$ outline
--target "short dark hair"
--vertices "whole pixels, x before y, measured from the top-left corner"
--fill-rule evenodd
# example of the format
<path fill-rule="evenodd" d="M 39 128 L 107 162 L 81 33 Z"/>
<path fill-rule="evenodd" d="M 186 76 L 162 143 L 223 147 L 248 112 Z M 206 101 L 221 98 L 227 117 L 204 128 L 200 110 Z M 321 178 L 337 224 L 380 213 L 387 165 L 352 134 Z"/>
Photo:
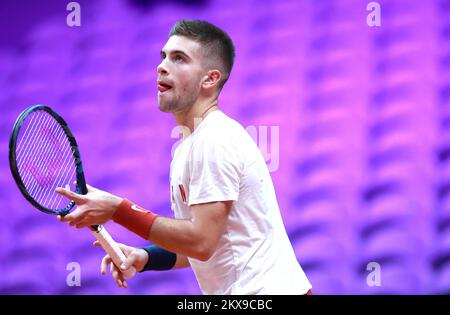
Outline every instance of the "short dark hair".
<path fill-rule="evenodd" d="M 219 90 L 221 89 L 229 77 L 234 63 L 235 53 L 234 43 L 226 32 L 214 25 L 206 21 L 182 19 L 176 22 L 169 33 L 169 37 L 176 35 L 186 37 L 196 41 L 202 45 L 205 49 L 205 53 L 206 57 L 216 56 L 221 64 L 223 70 L 221 82 L 219 82 Z"/>

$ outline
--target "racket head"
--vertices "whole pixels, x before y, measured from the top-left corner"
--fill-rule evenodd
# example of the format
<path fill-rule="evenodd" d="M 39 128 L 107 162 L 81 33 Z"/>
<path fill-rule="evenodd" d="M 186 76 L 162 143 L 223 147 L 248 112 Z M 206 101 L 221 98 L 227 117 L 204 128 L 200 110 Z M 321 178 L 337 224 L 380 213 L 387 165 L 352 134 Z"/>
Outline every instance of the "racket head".
<path fill-rule="evenodd" d="M 16 120 L 10 137 L 9 148 L 9 162 L 12 175 L 22 194 L 33 206 L 42 212 L 65 216 L 75 205 L 74 201 L 69 200 L 55 192 L 56 187 L 64 187 L 68 185 L 77 193 L 86 195 L 87 191 L 80 153 L 76 140 L 64 119 L 49 107 L 44 105 L 33 105 L 23 111 Z"/>

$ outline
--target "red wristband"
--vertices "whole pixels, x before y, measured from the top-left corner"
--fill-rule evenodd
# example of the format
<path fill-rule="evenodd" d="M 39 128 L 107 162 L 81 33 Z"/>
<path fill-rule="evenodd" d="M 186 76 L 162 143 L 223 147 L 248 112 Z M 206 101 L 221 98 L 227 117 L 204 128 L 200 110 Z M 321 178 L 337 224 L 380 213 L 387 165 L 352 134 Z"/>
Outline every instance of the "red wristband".
<path fill-rule="evenodd" d="M 136 234 L 147 240 L 148 240 L 151 228 L 157 215 L 152 212 L 146 210 L 134 204 L 130 201 L 124 198 L 113 215 L 113 221 L 119 224 Z"/>

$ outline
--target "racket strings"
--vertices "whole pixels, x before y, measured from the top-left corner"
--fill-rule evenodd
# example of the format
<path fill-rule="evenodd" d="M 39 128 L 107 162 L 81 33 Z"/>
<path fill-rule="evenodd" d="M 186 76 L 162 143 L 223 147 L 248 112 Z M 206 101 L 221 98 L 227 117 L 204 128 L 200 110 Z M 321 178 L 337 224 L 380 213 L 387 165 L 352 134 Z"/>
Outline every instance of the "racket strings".
<path fill-rule="evenodd" d="M 37 156 L 44 148 L 45 142 L 43 141 L 38 141 L 33 137 L 40 131 L 38 130 L 44 128 L 42 121 L 35 121 L 35 128 L 30 130 L 29 134 L 34 136 L 28 137 L 30 141 L 26 143 L 24 143 L 24 147 L 26 147 L 25 154 L 24 153 L 18 161 L 19 170 L 20 168 L 26 171 L 28 176 L 24 177 L 23 181 L 26 187 L 30 187 L 30 179 L 34 178 L 39 179 L 37 171 L 37 167 L 41 165 L 42 161 L 36 160 Z M 50 123 L 50 120 L 46 121 Z M 29 175 L 35 175 L 33 176 Z"/>
<path fill-rule="evenodd" d="M 56 119 L 45 111 L 35 111 L 28 116 L 24 122 L 19 133 L 16 149 L 16 158 L 19 174 L 23 184 L 29 195 L 37 202 L 48 209 L 55 210 L 61 210 L 67 207 L 70 201 L 55 192 L 56 187 L 72 187 L 73 183 L 76 178 L 76 169 L 73 149 L 64 130 Z"/>
<path fill-rule="evenodd" d="M 34 135 L 38 134 L 44 128 L 45 124 L 40 120 L 35 123 L 35 128 L 30 130 L 29 134 L 33 135 L 29 137 L 29 142 L 24 144 L 24 146 L 28 146 L 27 150 L 25 150 L 26 154 L 23 155 L 21 159 L 18 160 L 18 164 L 19 168 L 27 172 L 27 176 L 23 177 L 23 180 L 25 187 L 30 188 L 30 192 L 38 182 L 42 185 L 42 179 L 39 175 L 38 170 L 42 165 L 44 161 L 43 159 L 37 161 L 38 153 L 46 153 L 42 151 L 45 150 L 45 141 L 37 141 Z M 32 179 L 38 180 L 33 182 L 34 186 L 30 186 Z M 47 123 L 52 121 L 48 120 Z"/>
<path fill-rule="evenodd" d="M 58 195 L 54 193 L 54 188 L 56 188 L 61 179 L 55 176 L 61 163 L 62 158 L 60 152 L 58 152 L 58 144 L 54 139 L 48 138 L 53 136 L 51 131 L 58 125 L 54 119 L 52 124 L 42 124 L 41 128 L 38 128 L 40 136 L 40 146 L 34 144 L 32 151 L 36 154 L 32 155 L 29 155 L 29 163 L 27 164 L 28 176 L 24 182 L 30 194 L 38 203 L 43 204 L 49 208 L 54 207 L 55 203 L 52 204 L 49 199 L 52 195 L 53 197 L 52 201 L 54 201 Z M 58 134 L 55 132 L 57 141 L 59 140 L 63 140 L 65 136 L 64 132 L 61 127 Z M 66 155 L 66 161 L 70 161 L 70 155 Z M 62 176 L 65 174 L 60 174 L 58 175 Z M 55 162 L 59 162 L 59 165 Z"/>

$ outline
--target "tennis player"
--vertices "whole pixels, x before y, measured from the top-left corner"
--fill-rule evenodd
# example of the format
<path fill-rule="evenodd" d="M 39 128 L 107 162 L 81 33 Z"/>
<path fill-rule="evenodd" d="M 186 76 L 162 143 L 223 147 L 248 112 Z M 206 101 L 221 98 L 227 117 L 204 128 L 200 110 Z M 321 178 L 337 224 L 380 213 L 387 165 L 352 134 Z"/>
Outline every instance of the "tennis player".
<path fill-rule="evenodd" d="M 154 244 L 141 249 L 120 245 L 127 257 L 120 270 L 113 265 L 109 257 L 105 256 L 102 262 L 102 274 L 110 263 L 111 273 L 119 286 L 128 286 L 121 272 L 134 265 L 138 271 L 192 267 L 203 294 L 311 294 L 311 285 L 297 260 L 283 224 L 272 181 L 265 161 L 255 142 L 240 124 L 223 113 L 218 107 L 218 97 L 231 72 L 234 60 L 234 46 L 229 36 L 222 30 L 207 22 L 192 20 L 181 20 L 174 25 L 170 32 L 168 40 L 161 52 L 161 64 L 157 67 L 158 77 L 158 103 L 161 111 L 171 113 L 182 130 L 182 140 L 175 151 L 170 170 L 171 205 L 175 218 L 164 217 L 142 208 L 130 201 L 89 186 L 87 195 L 80 195 L 60 187 L 56 191 L 77 203 L 77 209 L 60 220 L 78 228 L 105 223 L 112 220 Z"/>

